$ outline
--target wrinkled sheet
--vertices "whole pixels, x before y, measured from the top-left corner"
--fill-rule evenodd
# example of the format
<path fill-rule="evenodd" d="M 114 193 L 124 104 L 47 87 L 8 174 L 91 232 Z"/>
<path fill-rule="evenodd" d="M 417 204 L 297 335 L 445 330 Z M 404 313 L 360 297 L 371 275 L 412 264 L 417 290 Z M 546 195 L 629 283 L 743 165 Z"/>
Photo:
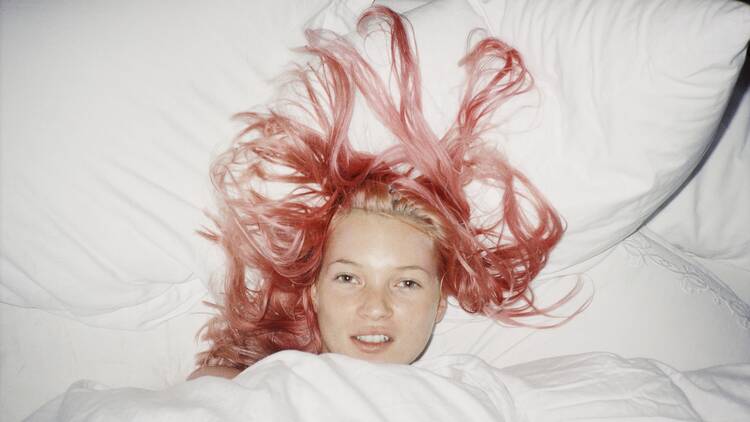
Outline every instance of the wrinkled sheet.
<path fill-rule="evenodd" d="M 750 363 L 679 372 L 660 362 L 646 359 L 627 359 L 608 353 L 594 353 L 545 359 L 503 369 L 493 368 L 480 359 L 467 355 L 451 355 L 419 362 L 411 366 L 370 363 L 335 354 L 315 355 L 288 350 L 268 357 L 231 380 L 207 377 L 181 383 L 160 391 L 130 388 L 111 389 L 92 381 L 76 381 L 66 392 L 31 415 L 28 421 L 344 421 L 577 421 L 746 421 L 750 420 Z"/>

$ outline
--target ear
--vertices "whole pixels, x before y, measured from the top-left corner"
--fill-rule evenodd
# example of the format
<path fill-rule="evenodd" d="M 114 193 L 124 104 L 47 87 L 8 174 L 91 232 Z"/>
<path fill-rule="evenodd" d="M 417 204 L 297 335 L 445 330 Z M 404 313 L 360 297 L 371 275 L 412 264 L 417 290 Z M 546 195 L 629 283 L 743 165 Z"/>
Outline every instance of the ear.
<path fill-rule="evenodd" d="M 438 323 L 442 320 L 446 312 L 447 308 L 447 298 L 445 295 L 441 294 L 438 306 L 435 322 Z"/>

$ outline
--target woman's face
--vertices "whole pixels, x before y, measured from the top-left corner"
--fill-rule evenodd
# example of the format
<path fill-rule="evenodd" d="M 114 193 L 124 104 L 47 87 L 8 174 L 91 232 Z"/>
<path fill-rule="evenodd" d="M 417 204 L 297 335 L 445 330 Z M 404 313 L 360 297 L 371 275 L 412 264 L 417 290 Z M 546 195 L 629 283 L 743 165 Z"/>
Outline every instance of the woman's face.
<path fill-rule="evenodd" d="M 416 360 L 426 347 L 435 325 L 444 315 L 446 302 L 441 296 L 438 274 L 438 262 L 432 240 L 422 232 L 399 220 L 358 210 L 353 211 L 337 220 L 327 244 L 320 275 L 311 291 L 320 329 L 324 352 L 338 353 L 370 361 L 408 364 Z"/>

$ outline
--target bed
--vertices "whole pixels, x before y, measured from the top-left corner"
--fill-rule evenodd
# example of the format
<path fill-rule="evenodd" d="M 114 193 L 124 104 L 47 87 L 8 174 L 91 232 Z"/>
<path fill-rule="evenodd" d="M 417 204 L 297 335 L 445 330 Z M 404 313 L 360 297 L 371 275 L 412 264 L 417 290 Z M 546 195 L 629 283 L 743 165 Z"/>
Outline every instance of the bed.
<path fill-rule="evenodd" d="M 359 0 L 249 2 L 149 1 L 4 1 L 0 2 L 0 404 L 1 420 L 349 420 L 500 420 L 750 420 L 750 67 L 745 62 L 750 31 L 750 5 L 734 0 L 498 0 L 378 1 L 406 14 L 413 26 L 423 72 L 426 117 L 438 132 L 455 109 L 462 73 L 455 65 L 478 28 L 518 48 L 533 76 L 536 88 L 507 104 L 497 117 L 496 141 L 512 162 L 528 175 L 564 217 L 568 231 L 532 287 L 540 303 L 552 303 L 578 282 L 583 290 L 558 316 L 529 320 L 529 325 L 554 325 L 588 299 L 585 310 L 557 328 L 508 327 L 450 306 L 421 362 L 409 367 L 373 365 L 339 356 L 284 352 L 258 364 L 233 381 L 208 377 L 186 383 L 195 353 L 206 347 L 195 336 L 212 312 L 203 302 L 219 295 L 222 257 L 215 247 L 195 233 L 208 222 L 213 197 L 206 172 L 212 158 L 228 145 L 239 126 L 228 117 L 274 99 L 278 76 L 297 57 L 290 48 L 304 44 L 303 28 L 322 27 L 349 34 L 357 15 L 372 2 Z M 388 144 L 388 134 L 367 116 L 355 114 L 354 137 L 358 148 L 375 150 Z M 470 187 L 475 207 L 490 207 L 494 200 L 485 190 Z M 382 50 L 376 37 L 359 47 L 375 59 Z"/>

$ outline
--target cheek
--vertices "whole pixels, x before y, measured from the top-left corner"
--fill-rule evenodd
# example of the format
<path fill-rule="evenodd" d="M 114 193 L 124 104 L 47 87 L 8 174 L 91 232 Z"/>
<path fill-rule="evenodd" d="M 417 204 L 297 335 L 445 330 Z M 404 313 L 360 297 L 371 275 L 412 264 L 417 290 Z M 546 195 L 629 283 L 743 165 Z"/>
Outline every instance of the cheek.
<path fill-rule="evenodd" d="M 413 303 L 403 307 L 399 314 L 399 319 L 402 323 L 401 327 L 404 331 L 409 333 L 402 345 L 394 362 L 399 363 L 405 363 L 409 364 L 416 360 L 424 351 L 433 332 L 436 319 L 436 304 L 431 301 L 424 301 L 426 302 Z"/>
<path fill-rule="evenodd" d="M 351 311 L 347 298 L 338 297 L 329 293 L 318 296 L 317 304 L 317 318 L 320 329 L 322 333 L 330 332 L 340 326 L 344 325 L 349 318 Z"/>
<path fill-rule="evenodd" d="M 437 301 L 426 299 L 422 300 L 402 303 L 398 305 L 399 320 L 406 323 L 412 327 L 412 330 L 429 335 L 436 320 L 437 310 Z"/>

